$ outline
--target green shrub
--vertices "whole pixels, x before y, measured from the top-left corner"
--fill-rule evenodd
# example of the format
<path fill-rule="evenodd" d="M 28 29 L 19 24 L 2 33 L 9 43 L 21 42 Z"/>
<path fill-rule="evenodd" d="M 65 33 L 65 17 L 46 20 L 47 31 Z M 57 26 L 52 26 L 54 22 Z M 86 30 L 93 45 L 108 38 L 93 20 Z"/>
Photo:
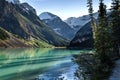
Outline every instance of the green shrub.
<path fill-rule="evenodd" d="M 9 38 L 9 36 L 5 30 L 3 30 L 0 26 L 0 38 L 1 40 L 5 40 L 5 39 Z"/>

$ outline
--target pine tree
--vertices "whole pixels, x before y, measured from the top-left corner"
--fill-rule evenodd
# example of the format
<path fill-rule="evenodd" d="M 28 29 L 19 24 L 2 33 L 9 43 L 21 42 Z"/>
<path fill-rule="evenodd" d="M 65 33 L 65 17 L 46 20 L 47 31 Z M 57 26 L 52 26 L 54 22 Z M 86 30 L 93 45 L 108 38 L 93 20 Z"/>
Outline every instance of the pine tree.
<path fill-rule="evenodd" d="M 120 6 L 120 0 L 112 0 L 112 9 L 114 10 L 118 10 Z"/>
<path fill-rule="evenodd" d="M 108 20 L 106 12 L 106 5 L 104 5 L 103 0 L 100 0 L 99 12 L 98 10 L 99 14 L 98 21 L 97 33 L 96 31 L 95 35 L 96 33 L 95 37 L 96 35 L 95 40 L 95 48 L 96 52 L 98 55 L 102 63 L 106 62 L 106 60 L 107 62 L 109 57 L 110 51 L 110 46 L 111 46 L 110 42 L 109 38 L 110 40 L 110 36 L 108 24 Z"/>
<path fill-rule="evenodd" d="M 112 0 L 112 12 L 110 16 L 111 16 L 111 21 L 112 35 L 112 40 L 113 52 L 115 55 L 120 56 L 120 1 L 118 0 Z"/>
<path fill-rule="evenodd" d="M 92 27 L 91 26 L 93 34 L 93 39 L 95 39 L 95 34 L 96 28 L 96 24 L 95 20 L 93 16 L 93 5 L 92 7 L 93 3 L 92 5 L 92 0 L 87 0 L 87 2 L 88 6 L 86 6 L 90 8 L 88 9 L 91 21 L 91 25 Z"/>

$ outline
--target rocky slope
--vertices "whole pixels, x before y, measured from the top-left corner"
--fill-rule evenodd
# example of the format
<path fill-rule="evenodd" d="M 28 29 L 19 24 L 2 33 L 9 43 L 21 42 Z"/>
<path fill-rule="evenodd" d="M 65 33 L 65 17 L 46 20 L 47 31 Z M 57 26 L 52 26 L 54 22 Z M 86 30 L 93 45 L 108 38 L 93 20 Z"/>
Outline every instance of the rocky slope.
<path fill-rule="evenodd" d="M 62 36 L 70 40 L 74 37 L 75 33 L 75 30 L 71 28 L 68 24 L 61 20 L 61 18 L 56 15 L 53 14 L 48 12 L 43 12 L 45 13 L 40 14 L 40 16 L 39 16 L 42 21 L 46 23 L 46 25 L 50 26 L 57 34 Z"/>
<path fill-rule="evenodd" d="M 75 18 L 77 17 L 71 17 L 66 20 L 64 21 L 75 30 L 77 31 L 81 28 L 86 24 L 89 22 L 90 22 L 90 18 L 89 15 L 85 15 L 83 16 Z M 96 20 L 98 16 L 98 13 L 94 13 L 93 15 Z"/>
<path fill-rule="evenodd" d="M 83 48 L 93 48 L 93 41 L 92 32 L 91 23 L 89 22 L 81 28 L 76 34 L 76 35 L 70 43 L 69 47 Z"/>
<path fill-rule="evenodd" d="M 25 44 L 22 40 L 15 37 L 10 33 L 5 30 L 1 28 L 0 29 L 0 47 L 6 47 L 4 48 L 10 47 L 8 48 L 12 47 L 10 48 L 15 47 L 33 47 L 33 46 L 29 44 Z"/>
<path fill-rule="evenodd" d="M 20 1 L 18 0 L 5 0 L 8 1 L 10 3 L 16 4 L 20 4 Z"/>
<path fill-rule="evenodd" d="M 68 18 L 70 19 L 66 20 L 66 24 L 67 23 L 73 28 L 77 30 L 78 30 L 78 31 L 73 39 L 70 43 L 70 46 L 68 47 L 72 47 L 87 48 L 93 48 L 93 41 L 92 30 L 90 20 L 89 15 L 87 15 L 77 18 Z M 98 21 L 98 13 L 94 13 L 93 15 L 96 21 L 97 24 Z M 107 12 L 108 17 L 109 16 L 111 12 L 109 9 Z"/>
<path fill-rule="evenodd" d="M 55 33 L 54 30 L 53 30 L 42 22 L 36 14 L 36 13 L 35 9 L 30 6 L 30 5 L 26 3 L 18 4 L 13 4 L 9 3 L 4 0 L 1 0 L 0 3 L 1 7 L 0 8 L 0 26 L 9 32 L 20 37 L 21 38 L 22 38 L 26 40 L 37 39 L 35 40 L 42 42 L 40 43 L 44 42 L 57 46 L 64 46 L 68 44 L 68 41 L 64 38 Z"/>

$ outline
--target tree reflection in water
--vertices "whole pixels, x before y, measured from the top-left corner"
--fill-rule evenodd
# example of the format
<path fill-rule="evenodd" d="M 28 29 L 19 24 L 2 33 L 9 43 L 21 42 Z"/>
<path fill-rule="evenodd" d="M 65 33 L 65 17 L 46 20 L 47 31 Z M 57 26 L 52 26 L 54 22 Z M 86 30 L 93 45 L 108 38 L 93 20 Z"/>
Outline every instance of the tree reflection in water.
<path fill-rule="evenodd" d="M 76 75 L 79 79 L 80 80 L 108 80 L 109 77 L 113 66 L 114 64 L 112 61 L 109 65 L 109 63 L 100 63 L 100 59 L 96 56 L 98 55 L 93 54 L 88 52 L 89 53 L 85 53 L 78 55 L 73 55 L 74 59 L 73 57 L 73 61 L 77 63 L 79 66 L 78 70 L 76 70 L 75 77 Z"/>
<path fill-rule="evenodd" d="M 75 77 L 76 75 L 79 79 L 80 80 L 91 80 L 93 75 L 94 75 L 95 72 L 94 71 L 97 65 L 96 64 L 98 61 L 95 60 L 95 57 L 92 57 L 95 55 L 91 54 L 86 53 L 79 55 L 73 55 L 74 59 L 73 57 L 73 61 L 77 63 L 79 66 L 75 73 Z M 96 66 L 95 67 L 95 65 L 96 65 Z"/>

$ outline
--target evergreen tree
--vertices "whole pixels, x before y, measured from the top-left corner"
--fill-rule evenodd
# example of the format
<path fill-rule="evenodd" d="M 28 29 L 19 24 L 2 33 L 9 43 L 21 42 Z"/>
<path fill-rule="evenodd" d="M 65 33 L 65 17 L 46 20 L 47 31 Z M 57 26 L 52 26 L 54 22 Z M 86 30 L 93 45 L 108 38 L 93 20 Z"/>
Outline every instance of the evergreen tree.
<path fill-rule="evenodd" d="M 118 10 L 120 6 L 120 0 L 112 0 L 112 9 L 114 10 Z"/>
<path fill-rule="evenodd" d="M 112 12 L 110 16 L 111 16 L 111 21 L 112 35 L 112 40 L 113 52 L 115 55 L 120 56 L 120 1 L 118 0 L 112 0 Z"/>
<path fill-rule="evenodd" d="M 86 6 L 90 8 L 88 9 L 91 21 L 91 24 L 92 28 L 91 26 L 93 33 L 93 39 L 95 39 L 95 34 L 96 28 L 96 24 L 95 20 L 93 16 L 93 5 L 92 7 L 93 3 L 92 5 L 92 0 L 87 0 L 87 2 L 88 6 Z"/>
<path fill-rule="evenodd" d="M 98 55 L 102 63 L 106 62 L 107 60 L 108 62 L 110 51 L 110 45 L 111 47 L 110 40 L 110 36 L 108 24 L 108 20 L 106 12 L 106 5 L 104 5 L 103 0 L 100 0 L 99 12 L 98 10 L 99 14 L 98 19 L 98 26 L 97 30 L 95 34 L 96 34 L 95 37 L 96 35 L 95 40 L 95 48 L 96 52 Z"/>

